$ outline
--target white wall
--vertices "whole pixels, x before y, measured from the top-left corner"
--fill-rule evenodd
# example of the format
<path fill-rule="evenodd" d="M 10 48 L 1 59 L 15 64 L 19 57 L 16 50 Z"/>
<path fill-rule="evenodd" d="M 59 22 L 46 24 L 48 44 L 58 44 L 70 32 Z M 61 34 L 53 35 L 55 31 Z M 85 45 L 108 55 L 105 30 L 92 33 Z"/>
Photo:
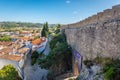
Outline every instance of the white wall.
<path fill-rule="evenodd" d="M 15 61 L 5 59 L 1 59 L 0 57 L 0 69 L 1 69 L 6 65 L 12 64 L 14 66 L 18 72 L 19 76 L 23 79 L 24 78 L 24 74 L 22 70 L 19 66 L 19 63 Z"/>

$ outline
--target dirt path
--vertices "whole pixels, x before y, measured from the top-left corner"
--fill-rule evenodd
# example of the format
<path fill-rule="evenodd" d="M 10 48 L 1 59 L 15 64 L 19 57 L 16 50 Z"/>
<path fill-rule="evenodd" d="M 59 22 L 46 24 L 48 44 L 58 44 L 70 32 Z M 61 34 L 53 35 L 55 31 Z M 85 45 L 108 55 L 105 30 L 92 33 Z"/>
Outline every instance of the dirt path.
<path fill-rule="evenodd" d="M 24 68 L 25 80 L 47 80 L 46 78 L 47 74 L 48 71 L 44 69 L 42 69 L 36 64 L 33 66 L 31 66 L 31 57 L 30 59 L 31 55 L 29 54 L 28 53 L 28 58 L 26 64 Z M 43 79 L 43 78 L 44 78 L 45 79 Z"/>

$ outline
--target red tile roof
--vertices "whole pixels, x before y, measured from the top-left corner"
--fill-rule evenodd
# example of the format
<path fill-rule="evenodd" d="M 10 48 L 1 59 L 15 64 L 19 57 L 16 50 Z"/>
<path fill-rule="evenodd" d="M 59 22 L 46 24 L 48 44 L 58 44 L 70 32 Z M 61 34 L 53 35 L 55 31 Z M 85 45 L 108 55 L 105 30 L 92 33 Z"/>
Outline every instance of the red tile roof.
<path fill-rule="evenodd" d="M 19 38 L 25 41 L 30 41 L 31 39 L 32 38 L 25 37 L 21 37 Z"/>
<path fill-rule="evenodd" d="M 32 44 L 36 45 L 40 45 L 42 42 L 41 38 L 39 38 L 34 40 L 33 39 Z"/>
<path fill-rule="evenodd" d="M 15 61 L 19 61 L 23 58 L 21 56 L 17 55 L 11 55 L 7 54 L 5 55 L 1 55 L 0 58 L 11 60 Z"/>
<path fill-rule="evenodd" d="M 23 34 L 29 34 L 29 32 L 27 31 L 23 31 L 19 33 Z"/>
<path fill-rule="evenodd" d="M 12 48 L 4 48 L 0 50 L 0 53 L 3 54 L 9 54 L 12 50 Z"/>
<path fill-rule="evenodd" d="M 4 46 L 8 46 L 12 45 L 12 42 L 6 42 L 2 41 L 4 42 L 0 42 L 0 45 Z"/>

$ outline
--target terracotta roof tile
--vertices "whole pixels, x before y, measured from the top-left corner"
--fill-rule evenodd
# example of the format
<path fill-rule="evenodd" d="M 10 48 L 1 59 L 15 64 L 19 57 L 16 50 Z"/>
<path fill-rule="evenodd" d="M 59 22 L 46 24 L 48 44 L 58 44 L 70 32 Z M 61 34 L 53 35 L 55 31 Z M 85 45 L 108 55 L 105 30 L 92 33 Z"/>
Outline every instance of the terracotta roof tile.
<path fill-rule="evenodd" d="M 34 40 L 33 39 L 32 44 L 36 45 L 40 45 L 42 42 L 41 38 L 39 38 Z"/>
<path fill-rule="evenodd" d="M 23 49 L 19 49 L 18 52 L 24 54 L 30 49 L 28 48 L 21 48 Z"/>
<path fill-rule="evenodd" d="M 4 48 L 0 50 L 1 53 L 4 54 L 9 54 L 10 51 L 11 53 L 12 49 L 13 48 Z"/>
<path fill-rule="evenodd" d="M 7 54 L 0 56 L 0 58 L 11 60 L 15 61 L 19 61 L 23 58 L 21 56 L 17 55 L 12 55 Z"/>
<path fill-rule="evenodd" d="M 12 42 L 3 42 L 5 41 L 1 42 L 0 40 L 0 45 L 4 46 L 8 46 L 12 45 Z"/>
<path fill-rule="evenodd" d="M 25 37 L 21 37 L 19 38 L 25 41 L 30 41 L 31 39 L 32 38 Z"/>

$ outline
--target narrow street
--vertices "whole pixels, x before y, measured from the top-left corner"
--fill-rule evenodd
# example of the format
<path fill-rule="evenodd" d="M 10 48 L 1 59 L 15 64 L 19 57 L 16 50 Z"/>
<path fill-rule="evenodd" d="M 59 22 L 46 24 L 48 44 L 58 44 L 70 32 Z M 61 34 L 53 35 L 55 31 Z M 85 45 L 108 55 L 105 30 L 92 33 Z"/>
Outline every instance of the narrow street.
<path fill-rule="evenodd" d="M 42 70 L 36 62 L 36 64 L 32 66 L 31 63 L 31 53 L 29 53 L 28 56 L 26 63 L 24 68 L 25 80 L 47 80 L 46 76 L 47 77 L 48 70 L 43 69 Z M 46 55 L 48 55 L 50 51 L 50 47 L 49 42 L 51 40 L 51 36 L 49 36 L 48 41 L 46 45 L 45 51 L 43 53 Z"/>
<path fill-rule="evenodd" d="M 38 66 L 40 65 L 35 64 L 34 66 L 31 66 L 31 54 L 28 54 L 28 56 L 26 64 L 24 68 L 25 80 L 48 80 L 46 79 L 47 73 L 48 71 L 44 69 L 42 69 Z"/>
<path fill-rule="evenodd" d="M 43 53 L 46 55 L 48 55 L 50 51 L 50 49 L 49 40 L 46 45 L 46 47 Z"/>
<path fill-rule="evenodd" d="M 51 41 L 52 37 L 50 34 L 48 37 L 48 41 L 46 45 L 46 47 L 43 53 L 46 55 L 48 55 L 51 49 L 50 50 L 50 46 L 49 42 Z"/>

